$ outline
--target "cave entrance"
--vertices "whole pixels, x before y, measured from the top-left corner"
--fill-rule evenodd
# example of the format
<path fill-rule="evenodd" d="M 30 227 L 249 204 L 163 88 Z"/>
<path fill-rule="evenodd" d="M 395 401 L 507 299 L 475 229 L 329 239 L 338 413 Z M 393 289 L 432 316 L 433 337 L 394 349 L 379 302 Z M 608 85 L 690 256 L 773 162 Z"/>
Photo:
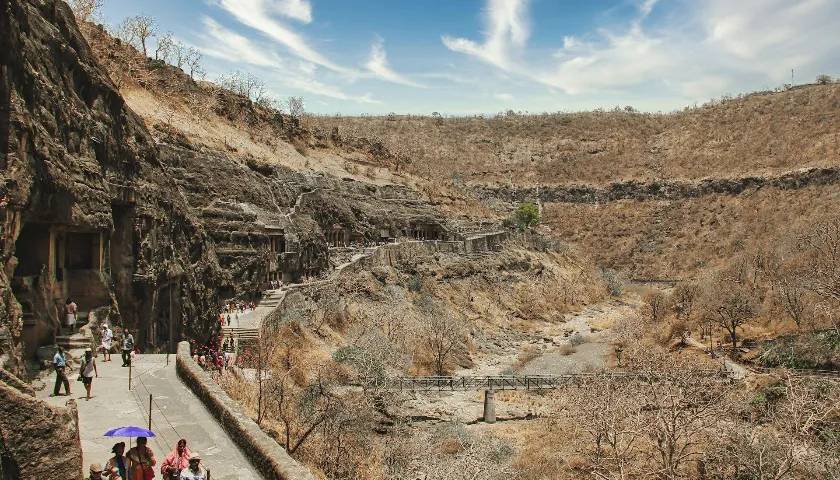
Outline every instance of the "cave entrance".
<path fill-rule="evenodd" d="M 174 279 L 157 290 L 156 303 L 153 313 L 153 321 L 149 323 L 146 341 L 149 345 L 165 352 L 176 353 L 177 343 L 182 337 L 181 306 L 181 298 L 180 279 Z"/>
<path fill-rule="evenodd" d="M 422 223 L 414 225 L 411 229 L 415 240 L 425 241 L 426 240 L 441 240 L 443 237 L 443 229 L 438 225 L 429 223 L 429 224 Z"/>
<path fill-rule="evenodd" d="M 65 300 L 71 297 L 78 306 L 77 327 L 87 322 L 89 312 L 98 307 L 110 305 L 110 297 L 107 275 L 103 272 L 104 252 L 107 243 L 102 232 L 69 230 L 64 226 L 46 223 L 24 222 L 15 244 L 15 256 L 18 261 L 12 280 L 12 290 L 16 298 L 24 306 L 23 335 L 26 357 L 33 357 L 40 346 L 51 344 L 55 341 L 55 335 L 61 331 Z"/>
<path fill-rule="evenodd" d="M 69 270 L 100 270 L 102 266 L 103 254 L 101 233 L 97 232 L 67 232 L 65 238 L 65 268 Z"/>
<path fill-rule="evenodd" d="M 39 276 L 50 264 L 51 244 L 52 240 L 49 225 L 28 223 L 23 226 L 18 238 L 15 247 L 15 255 L 19 261 L 14 273 L 14 277 L 32 277 Z"/>
<path fill-rule="evenodd" d="M 140 311 L 132 282 L 136 264 L 137 248 L 134 231 L 135 219 L 135 210 L 132 206 L 112 205 L 112 212 L 113 230 L 110 236 L 108 255 L 109 272 L 120 309 L 120 321 L 123 327 L 137 327 Z"/>
<path fill-rule="evenodd" d="M 270 242 L 270 248 L 272 252 L 277 253 L 282 253 L 286 251 L 285 235 L 282 233 L 278 234 L 272 235 L 269 236 Z"/>
<path fill-rule="evenodd" d="M 331 231 L 327 235 L 327 239 L 330 246 L 335 247 L 342 247 L 346 246 L 349 242 L 350 238 L 349 231 L 345 228 L 339 225 L 335 225 Z"/>

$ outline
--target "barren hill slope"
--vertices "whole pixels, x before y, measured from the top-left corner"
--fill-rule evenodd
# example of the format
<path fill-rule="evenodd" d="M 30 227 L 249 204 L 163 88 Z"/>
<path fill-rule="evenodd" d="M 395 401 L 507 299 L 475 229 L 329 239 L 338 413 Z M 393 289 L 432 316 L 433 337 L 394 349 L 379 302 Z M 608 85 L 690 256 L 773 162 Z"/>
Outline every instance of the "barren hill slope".
<path fill-rule="evenodd" d="M 341 135 L 364 137 L 380 141 L 389 149 L 406 157 L 405 169 L 418 175 L 443 180 L 477 184 L 550 185 L 571 183 L 598 184 L 624 180 L 685 179 L 738 176 L 748 174 L 773 174 L 804 167 L 836 165 L 840 154 L 840 84 L 802 86 L 779 92 L 761 92 L 718 101 L 672 113 L 645 113 L 622 109 L 607 111 L 543 114 L 509 114 L 492 117 L 454 117 L 450 118 L 411 116 L 371 117 L 318 117 L 313 120 L 325 129 L 337 129 Z"/>

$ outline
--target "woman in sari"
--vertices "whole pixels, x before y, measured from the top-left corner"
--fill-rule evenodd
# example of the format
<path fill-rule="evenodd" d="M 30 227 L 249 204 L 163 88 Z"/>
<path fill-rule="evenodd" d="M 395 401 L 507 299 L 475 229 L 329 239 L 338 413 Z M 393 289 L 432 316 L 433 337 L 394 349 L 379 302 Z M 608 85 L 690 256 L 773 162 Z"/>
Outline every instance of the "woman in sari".
<path fill-rule="evenodd" d="M 155 475 L 153 467 L 157 464 L 153 451 L 147 445 L 147 439 L 144 437 L 138 437 L 136 441 L 137 445 L 129 450 L 126 456 L 128 463 L 128 480 L 149 480 L 153 479 Z"/>

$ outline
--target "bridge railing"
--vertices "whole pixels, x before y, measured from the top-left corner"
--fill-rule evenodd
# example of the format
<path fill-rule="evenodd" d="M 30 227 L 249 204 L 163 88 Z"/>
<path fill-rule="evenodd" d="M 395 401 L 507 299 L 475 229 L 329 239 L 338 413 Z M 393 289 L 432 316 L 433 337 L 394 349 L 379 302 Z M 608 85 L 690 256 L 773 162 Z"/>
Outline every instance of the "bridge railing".
<path fill-rule="evenodd" d="M 632 372 L 593 372 L 556 375 L 509 375 L 487 376 L 430 376 L 365 379 L 363 383 L 367 387 L 383 390 L 425 392 L 444 391 L 489 390 L 499 391 L 506 390 L 532 390 L 555 389 L 565 385 L 579 383 L 593 379 L 603 379 L 657 381 L 667 380 L 667 375 L 663 374 Z M 726 375 L 719 370 L 703 370 L 695 372 L 700 376 L 712 377 Z"/>

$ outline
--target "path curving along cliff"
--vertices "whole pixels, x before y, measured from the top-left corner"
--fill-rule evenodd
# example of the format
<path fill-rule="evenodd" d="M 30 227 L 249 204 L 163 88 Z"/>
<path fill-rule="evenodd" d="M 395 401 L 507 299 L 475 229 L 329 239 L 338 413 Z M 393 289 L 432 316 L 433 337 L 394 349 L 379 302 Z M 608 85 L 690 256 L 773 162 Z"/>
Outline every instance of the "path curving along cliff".
<path fill-rule="evenodd" d="M 487 200 L 495 199 L 510 202 L 535 201 L 561 203 L 595 204 L 623 200 L 675 200 L 701 197 L 707 195 L 738 195 L 746 191 L 762 188 L 771 188 L 783 190 L 801 189 L 810 186 L 820 186 L 840 184 L 840 166 L 826 167 L 819 167 L 796 170 L 773 176 L 753 175 L 731 178 L 709 178 L 697 180 L 626 180 L 615 182 L 602 186 L 581 184 L 520 186 L 502 185 L 477 185 L 470 188 L 477 197 Z"/>

